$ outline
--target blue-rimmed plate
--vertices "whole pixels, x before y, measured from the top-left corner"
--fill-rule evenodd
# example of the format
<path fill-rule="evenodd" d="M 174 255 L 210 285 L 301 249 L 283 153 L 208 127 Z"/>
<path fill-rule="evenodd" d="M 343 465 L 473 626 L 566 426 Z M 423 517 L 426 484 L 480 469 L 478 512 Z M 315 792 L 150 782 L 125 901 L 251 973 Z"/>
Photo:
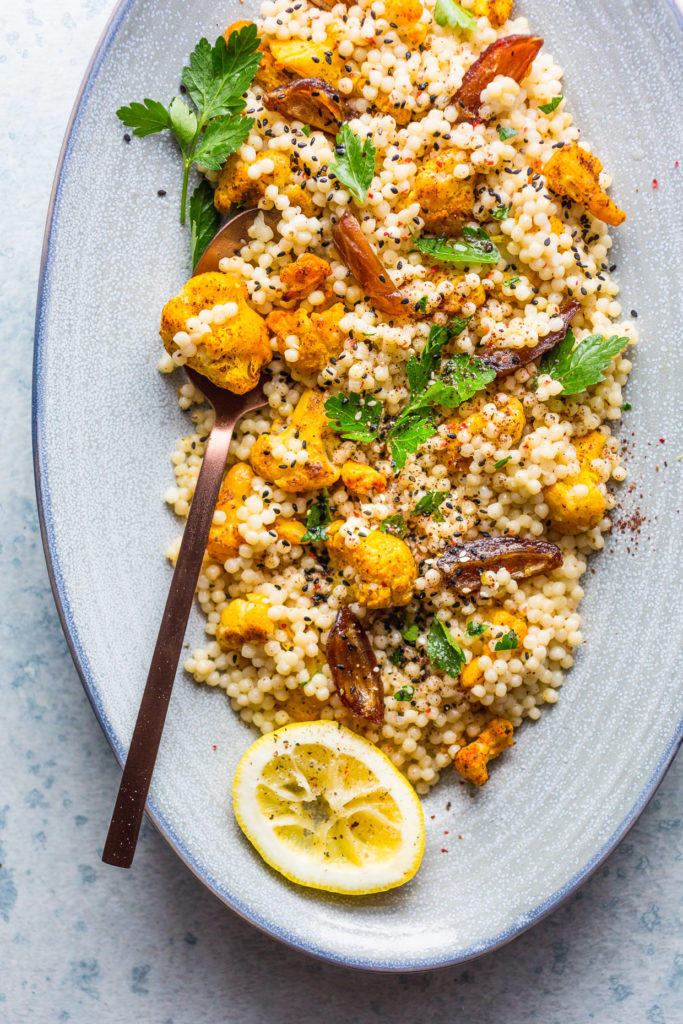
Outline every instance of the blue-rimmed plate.
<path fill-rule="evenodd" d="M 683 108 L 673 84 L 683 80 L 679 15 L 663 0 L 582 3 L 578 0 L 529 0 L 519 5 L 566 71 L 566 93 L 583 131 L 614 176 L 616 200 L 629 212 L 613 253 L 627 310 L 637 309 L 642 337 L 628 394 L 632 407 L 622 427 L 634 489 L 622 488 L 622 522 L 587 578 L 584 608 L 587 641 L 556 705 L 539 724 L 522 728 L 514 753 L 496 768 L 495 780 L 472 799 L 452 776 L 426 798 L 427 851 L 417 879 L 398 891 L 354 901 L 296 888 L 271 871 L 244 841 L 230 812 L 230 783 L 236 763 L 253 736 L 222 695 L 178 674 L 150 799 L 149 813 L 185 862 L 228 906 L 286 943 L 333 961 L 366 968 L 405 971 L 461 962 L 507 941 L 552 910 L 595 869 L 635 820 L 661 778 L 681 739 L 681 531 L 676 506 L 680 493 L 680 282 L 683 272 L 679 185 Z M 35 379 L 35 453 L 44 539 L 58 606 L 75 661 L 93 706 L 119 761 L 125 756 L 170 577 L 162 552 L 179 528 L 161 499 L 172 478 L 168 454 L 188 423 L 175 402 L 173 384 L 157 375 L 159 311 L 189 273 L 187 237 L 177 225 L 179 166 L 172 144 L 159 139 L 125 141 L 114 112 L 122 103 L 147 96 L 172 97 L 187 54 L 201 34 L 214 38 L 252 5 L 229 2 L 218 14 L 213 0 L 126 0 L 116 10 L 83 85 L 60 161 L 48 226 L 37 321 Z M 202 622 L 196 615 L 188 627 L 190 646 L 204 642 Z"/>

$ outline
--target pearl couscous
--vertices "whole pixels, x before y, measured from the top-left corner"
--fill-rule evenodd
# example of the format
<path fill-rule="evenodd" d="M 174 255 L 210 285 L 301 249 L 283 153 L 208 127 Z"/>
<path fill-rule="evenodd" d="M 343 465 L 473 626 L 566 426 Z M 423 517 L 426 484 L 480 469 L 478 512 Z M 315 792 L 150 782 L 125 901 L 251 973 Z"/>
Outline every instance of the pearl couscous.
<path fill-rule="evenodd" d="M 245 416 L 236 429 L 197 592 L 209 639 L 184 662 L 195 681 L 222 688 L 240 717 L 264 733 L 296 720 L 337 719 L 378 745 L 422 795 L 452 766 L 476 785 L 487 781 L 486 763 L 511 744 L 513 731 L 554 703 L 582 638 L 579 608 L 588 555 L 602 548 L 616 499 L 607 484 L 626 477 L 610 427 L 620 418 L 635 329 L 622 315 L 612 274 L 608 226 L 624 218 L 605 191 L 611 182 L 575 125 L 562 94 L 562 70 L 537 41 L 523 69 L 509 59 L 509 36 L 535 40 L 508 0 L 461 0 L 468 28 L 452 26 L 432 0 L 315 4 L 305 0 L 264 0 L 257 24 L 263 60 L 245 99 L 253 125 L 245 142 L 222 170 L 205 170 L 222 213 L 239 203 L 260 208 L 240 256 L 222 261 L 218 272 L 197 277 L 164 310 L 162 371 L 189 363 L 234 391 L 247 391 L 265 371 L 268 407 Z M 175 481 L 165 498 L 181 518 L 188 513 L 213 415 L 192 383 L 181 383 L 178 394 L 194 425 L 172 453 Z M 331 654 L 335 624 L 346 607 L 369 644 L 372 662 L 348 689 Z M 345 137 L 289 114 L 280 97 L 298 80 L 317 79 L 329 119 L 344 111 Z M 564 373 L 571 333 L 579 344 L 594 335 L 622 344 L 583 388 Z M 369 139 L 376 163 L 365 193 L 335 169 L 348 153 L 349 128 L 361 146 Z M 382 289 L 349 258 L 339 229 L 348 213 L 380 267 Z M 488 259 L 453 262 L 442 239 L 479 240 Z M 453 374 L 466 363 L 477 368 L 478 386 L 458 402 Z M 353 695 L 377 678 L 370 712 Z M 398 428 L 406 423 L 420 435 L 400 448 Z"/>

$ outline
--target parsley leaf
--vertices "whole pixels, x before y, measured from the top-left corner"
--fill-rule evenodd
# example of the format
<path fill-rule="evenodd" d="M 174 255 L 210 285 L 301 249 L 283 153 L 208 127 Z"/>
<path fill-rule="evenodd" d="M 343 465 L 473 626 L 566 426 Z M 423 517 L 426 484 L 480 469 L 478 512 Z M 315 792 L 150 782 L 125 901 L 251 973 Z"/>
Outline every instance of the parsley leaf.
<path fill-rule="evenodd" d="M 429 491 L 420 499 L 412 510 L 411 515 L 418 515 L 429 516 L 434 515 L 435 520 L 439 521 L 443 521 L 443 516 L 439 509 L 441 505 L 449 496 L 449 492 L 437 491 Z"/>
<path fill-rule="evenodd" d="M 495 370 L 485 367 L 482 362 L 464 353 L 456 353 L 446 364 L 440 375 L 424 393 L 422 401 L 431 405 L 441 405 L 451 408 L 455 408 L 486 387 L 495 377 Z"/>
<path fill-rule="evenodd" d="M 336 137 L 336 149 L 337 161 L 330 164 L 328 169 L 342 184 L 346 186 L 359 203 L 364 203 L 374 176 L 376 151 L 371 138 L 361 139 L 345 122 Z"/>
<path fill-rule="evenodd" d="M 307 511 L 306 518 L 306 532 L 302 539 L 302 543 L 308 541 L 315 543 L 326 539 L 328 528 L 332 520 L 328 491 L 325 487 Z"/>
<path fill-rule="evenodd" d="M 452 28 L 461 28 L 467 31 L 474 31 L 477 27 L 477 20 L 455 0 L 437 0 L 434 12 L 434 17 L 438 25 L 442 27 L 447 25 Z"/>
<path fill-rule="evenodd" d="M 191 243 L 192 265 L 194 269 L 209 243 L 218 229 L 220 218 L 213 201 L 213 189 L 206 179 L 203 179 L 193 193 L 189 203 L 189 217 L 191 229 Z"/>
<path fill-rule="evenodd" d="M 516 129 L 509 127 L 504 127 L 499 125 L 497 129 L 499 135 L 500 141 L 506 141 L 511 138 L 516 136 L 518 133 Z"/>
<path fill-rule="evenodd" d="M 481 227 L 476 229 L 465 227 L 462 232 L 462 240 L 450 240 L 444 237 L 439 238 L 427 237 L 420 238 L 413 236 L 414 248 L 437 261 L 461 264 L 496 264 L 500 258 L 500 253 L 487 234 Z"/>
<path fill-rule="evenodd" d="M 559 105 L 562 102 L 563 96 L 559 95 L 554 97 L 551 101 L 546 104 L 539 105 L 539 110 L 546 114 L 552 113 Z"/>
<path fill-rule="evenodd" d="M 393 695 L 395 700 L 403 702 L 404 701 L 410 701 L 413 699 L 415 692 L 415 687 L 410 684 L 404 686 Z"/>
<path fill-rule="evenodd" d="M 449 339 L 449 331 L 446 325 L 433 325 L 430 328 L 429 334 L 422 353 L 418 357 L 413 356 L 409 358 L 406 368 L 411 395 L 413 399 L 425 391 L 431 377 L 441 360 L 442 349 Z"/>
<path fill-rule="evenodd" d="M 629 342 L 628 338 L 615 335 L 605 339 L 603 335 L 597 334 L 588 336 L 577 344 L 573 331 L 569 327 L 563 340 L 544 357 L 539 368 L 539 374 L 547 374 L 563 384 L 562 396 L 575 395 L 604 380 L 603 371 L 608 367 L 612 360 Z"/>
<path fill-rule="evenodd" d="M 488 630 L 490 624 L 483 622 L 479 622 L 469 621 L 466 626 L 466 632 L 467 636 L 475 638 L 480 636 Z"/>
<path fill-rule="evenodd" d="M 343 438 L 367 443 L 376 439 L 383 412 L 382 403 L 372 395 L 361 397 L 360 393 L 352 392 L 348 394 L 339 394 L 331 396 L 325 403 L 325 408 L 331 428 L 341 434 Z"/>
<path fill-rule="evenodd" d="M 500 469 L 510 460 L 511 456 L 508 455 L 498 460 L 494 463 L 494 469 Z"/>
<path fill-rule="evenodd" d="M 415 453 L 425 441 L 432 437 L 436 430 L 431 414 L 421 415 L 411 415 L 404 420 L 395 424 L 391 429 L 389 438 L 392 456 L 396 469 L 400 471 L 405 465 L 407 455 Z"/>
<path fill-rule="evenodd" d="M 400 538 L 404 538 L 408 531 L 407 525 L 403 516 L 399 513 L 394 513 L 383 520 L 379 527 L 380 531 L 391 534 Z"/>
<path fill-rule="evenodd" d="M 494 646 L 494 651 L 501 651 L 517 649 L 519 643 L 517 634 L 516 634 L 515 630 L 510 630 L 503 635 Z"/>
<path fill-rule="evenodd" d="M 405 663 L 405 656 L 401 648 L 396 648 L 389 656 L 389 661 L 394 665 L 398 667 L 402 667 Z M 397 698 L 400 699 L 405 699 L 403 698 Z"/>
<path fill-rule="evenodd" d="M 490 211 L 490 216 L 494 219 L 501 221 L 505 220 L 509 217 L 511 208 L 511 204 L 507 204 Z"/>
<path fill-rule="evenodd" d="M 414 623 L 406 629 L 402 634 L 403 639 L 409 643 L 414 644 L 418 637 L 419 633 L 419 629 L 418 624 Z"/>
<path fill-rule="evenodd" d="M 458 676 L 465 662 L 464 653 L 460 645 L 450 631 L 439 619 L 435 618 L 429 632 L 427 642 L 427 653 L 430 661 L 452 677 Z"/>
<path fill-rule="evenodd" d="M 164 105 L 151 99 L 121 107 L 117 112 L 119 119 L 137 135 L 145 136 L 169 129 L 181 149 L 183 165 L 180 218 L 181 224 L 185 224 L 190 172 L 196 162 L 213 171 L 219 169 L 227 157 L 246 140 L 254 120 L 241 114 L 247 104 L 243 95 L 252 82 L 262 58 L 258 48 L 260 42 L 255 24 L 251 23 L 230 34 L 227 44 L 221 35 L 212 46 L 205 37 L 199 41 L 182 73 L 182 80 L 196 112 L 180 97 L 174 97 L 167 110 Z M 196 260 L 197 252 L 194 248 L 192 260 Z M 193 237 L 193 244 L 198 236 L 196 230 Z"/>

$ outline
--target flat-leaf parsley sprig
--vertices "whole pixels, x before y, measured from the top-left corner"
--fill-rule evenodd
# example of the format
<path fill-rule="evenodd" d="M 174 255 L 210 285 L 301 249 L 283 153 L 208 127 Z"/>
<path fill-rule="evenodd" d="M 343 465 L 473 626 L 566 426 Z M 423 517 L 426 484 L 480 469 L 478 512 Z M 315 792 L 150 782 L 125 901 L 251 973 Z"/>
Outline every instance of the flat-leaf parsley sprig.
<path fill-rule="evenodd" d="M 182 73 L 182 81 L 196 110 L 191 109 L 179 96 L 174 97 L 168 107 L 157 101 L 146 98 L 143 103 L 134 102 L 117 110 L 118 118 L 139 137 L 170 130 L 181 150 L 184 168 L 181 199 L 180 222 L 185 224 L 189 177 L 192 166 L 198 164 L 208 169 L 218 170 L 229 156 L 247 139 L 254 120 L 241 114 L 247 104 L 243 94 L 252 83 L 262 58 L 258 48 L 260 41 L 254 23 L 231 33 L 227 43 L 221 35 L 212 46 L 205 37 L 199 41 Z"/>
<path fill-rule="evenodd" d="M 629 343 L 629 337 L 614 335 L 606 339 L 600 334 L 590 335 L 577 343 L 573 331 L 569 327 L 563 340 L 544 357 L 539 368 L 539 375 L 546 374 L 564 385 L 560 396 L 573 396 L 604 380 L 604 373 L 614 357 L 622 351 Z"/>
<path fill-rule="evenodd" d="M 364 203 L 374 176 L 376 155 L 376 148 L 370 138 L 363 139 L 354 132 L 348 124 L 344 123 L 336 137 L 336 162 L 329 164 L 329 170 L 352 194 L 359 203 Z"/>

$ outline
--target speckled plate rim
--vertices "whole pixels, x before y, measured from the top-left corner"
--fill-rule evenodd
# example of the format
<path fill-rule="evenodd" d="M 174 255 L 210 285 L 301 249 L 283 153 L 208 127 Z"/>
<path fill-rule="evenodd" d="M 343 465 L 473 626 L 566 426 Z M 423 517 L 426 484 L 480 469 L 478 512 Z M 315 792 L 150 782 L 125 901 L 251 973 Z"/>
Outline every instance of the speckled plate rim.
<path fill-rule="evenodd" d="M 32 430 L 35 479 L 40 528 L 50 581 L 65 637 L 83 686 L 98 720 L 119 764 L 124 765 L 126 751 L 107 716 L 86 652 L 81 641 L 67 592 L 56 542 L 45 455 L 45 386 L 44 363 L 46 331 L 50 310 L 47 298 L 54 263 L 62 187 L 68 173 L 70 156 L 77 138 L 83 114 L 105 57 L 136 0 L 119 0 L 104 30 L 86 71 L 67 126 L 57 166 L 47 215 L 40 270 L 36 314 L 33 373 Z M 558 890 L 531 910 L 521 915 L 507 928 L 452 957 L 418 961 L 375 964 L 334 955 L 317 943 L 305 943 L 257 913 L 234 892 L 220 882 L 200 864 L 153 799 L 147 800 L 147 814 L 182 861 L 223 903 L 244 919 L 288 946 L 322 960 L 353 968 L 385 973 L 419 971 L 458 965 L 501 947 L 548 916 L 595 872 L 634 825 L 652 797 L 683 741 L 683 716 L 648 780 L 626 816 L 595 855 Z M 675 0 L 667 1 L 683 34 L 683 13 Z"/>

